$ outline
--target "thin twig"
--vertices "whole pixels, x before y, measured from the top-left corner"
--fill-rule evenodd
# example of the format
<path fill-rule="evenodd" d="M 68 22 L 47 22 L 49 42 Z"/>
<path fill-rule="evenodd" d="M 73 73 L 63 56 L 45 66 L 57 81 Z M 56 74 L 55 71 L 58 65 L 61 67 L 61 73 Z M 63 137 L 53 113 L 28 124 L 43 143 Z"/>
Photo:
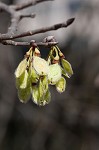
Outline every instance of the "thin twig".
<path fill-rule="evenodd" d="M 54 30 L 57 30 L 61 28 L 65 28 L 69 26 L 71 24 L 72 24 L 75 18 L 70 18 L 72 19 L 69 19 L 65 22 L 57 24 L 47 27 L 41 28 L 34 30 L 29 30 L 31 31 L 24 32 L 20 34 L 16 34 L 11 36 L 4 34 L 3 33 L 0 37 L 1 40 L 6 40 L 19 38 L 33 35 L 46 32 Z"/>
<path fill-rule="evenodd" d="M 22 14 L 21 17 L 22 18 L 26 17 L 35 18 L 36 14 L 32 13 L 28 14 Z"/>
<path fill-rule="evenodd" d="M 10 40 L 6 40 L 2 41 L 3 46 L 4 45 L 8 45 L 19 46 L 27 46 L 31 44 L 28 42 L 18 42 Z"/>
<path fill-rule="evenodd" d="M 28 46 L 32 43 L 30 42 L 20 42 L 9 40 L 4 40 L 6 41 L 2 41 L 3 46 L 4 45 L 8 45 L 19 46 Z M 47 46 L 45 47 L 49 46 L 52 46 L 58 44 L 58 42 L 45 42 L 47 43 L 41 42 L 37 42 L 37 44 L 36 42 L 37 46 Z"/>
<path fill-rule="evenodd" d="M 20 4 L 10 6 L 16 10 L 21 10 L 30 6 L 33 6 L 39 3 L 49 1 L 54 1 L 52 0 L 30 0 L 30 1 Z"/>

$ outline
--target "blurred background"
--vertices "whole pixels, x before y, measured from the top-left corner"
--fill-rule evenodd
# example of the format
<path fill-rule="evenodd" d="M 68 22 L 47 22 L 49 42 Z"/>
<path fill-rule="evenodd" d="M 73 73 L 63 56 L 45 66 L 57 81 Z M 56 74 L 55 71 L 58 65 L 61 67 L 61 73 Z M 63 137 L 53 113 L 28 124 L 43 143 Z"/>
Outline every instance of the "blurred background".
<path fill-rule="evenodd" d="M 63 22 L 68 19 L 74 17 L 76 18 L 74 23 L 70 26 L 68 28 L 46 33 L 20 39 L 22 41 L 29 41 L 34 38 L 37 41 L 42 41 L 44 37 L 50 35 L 54 35 L 59 42 L 59 47 L 63 52 L 67 59 L 72 65 L 74 71 L 74 75 L 68 80 L 67 78 L 67 89 L 63 94 L 59 94 L 54 87 L 50 87 L 52 98 L 51 102 L 47 106 L 41 107 L 36 106 L 31 100 L 26 104 L 22 104 L 19 100 L 17 96 L 17 91 L 15 85 L 14 71 L 28 49 L 28 47 L 12 46 L 8 46 L 0 45 L 0 150 L 99 150 L 99 0 L 56 0 L 52 2 L 45 2 L 29 8 L 22 10 L 23 11 L 36 13 L 36 18 L 32 19 L 27 18 L 22 20 L 19 24 L 18 28 L 18 32 L 21 32 L 46 26 L 52 25 L 55 23 Z M 7 29 L 10 24 L 10 15 L 4 12 L 0 12 L 0 33 L 6 33 Z M 24 0 L 1 0 L 9 5 L 23 2 L 27 2 Z M 41 47 L 41 51 L 42 57 L 46 57 L 48 53 L 47 49 Z"/>

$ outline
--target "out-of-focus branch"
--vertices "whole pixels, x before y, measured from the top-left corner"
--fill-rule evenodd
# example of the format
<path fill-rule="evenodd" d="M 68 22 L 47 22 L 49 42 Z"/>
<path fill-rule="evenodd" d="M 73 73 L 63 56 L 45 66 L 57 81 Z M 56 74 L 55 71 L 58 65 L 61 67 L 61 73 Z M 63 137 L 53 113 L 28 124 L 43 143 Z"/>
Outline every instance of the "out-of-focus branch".
<path fill-rule="evenodd" d="M 21 14 L 21 18 L 27 17 L 34 18 L 35 18 L 36 14 L 32 13 L 28 14 Z"/>
<path fill-rule="evenodd" d="M 17 38 L 29 36 L 37 34 L 46 32 L 54 30 L 57 30 L 61 28 L 65 28 L 72 24 L 75 18 L 70 18 L 72 19 L 69 19 L 65 22 L 57 24 L 47 27 L 40 28 L 35 30 L 31 30 L 20 34 L 14 35 L 10 38 L 12 39 L 16 39 Z M 9 38 L 9 37 L 8 36 L 8 38 Z"/>
<path fill-rule="evenodd" d="M 55 1 L 53 0 L 31 0 L 26 2 L 25 2 L 21 4 L 16 5 L 12 5 L 11 7 L 16 10 L 21 10 L 28 7 L 33 6 L 39 3 L 44 2 L 51 1 Z"/>
<path fill-rule="evenodd" d="M 49 31 L 56 30 L 61 28 L 65 28 L 69 26 L 71 24 L 72 24 L 75 18 L 70 18 L 72 19 L 69 19 L 65 22 L 57 24 L 47 27 L 40 28 L 35 30 L 31 30 L 26 32 L 24 32 L 20 34 L 16 34 L 9 37 L 9 35 L 3 34 L 0 36 L 1 41 L 2 40 L 6 40 L 19 38 L 33 35 L 46 32 Z"/>
<path fill-rule="evenodd" d="M 9 28 L 8 29 L 8 33 L 7 31 L 6 35 L 11 36 L 11 34 L 14 34 L 16 32 L 17 28 L 19 22 L 21 17 L 21 13 L 19 12 L 17 12 L 9 6 L 1 2 L 0 3 L 0 10 L 1 8 L 4 12 L 5 11 L 11 15 L 11 23 Z"/>
<path fill-rule="evenodd" d="M 11 15 L 11 23 L 9 28 L 8 29 L 7 33 L 3 34 L 0 33 L 0 43 L 8 45 L 28 45 L 31 43 L 27 42 L 20 42 L 12 41 L 12 39 L 23 38 L 21 37 L 31 36 L 37 34 L 46 32 L 54 30 L 57 30 L 61 28 L 65 28 L 72 24 L 75 18 L 71 18 L 69 19 L 65 22 L 52 25 L 52 26 L 40 28 L 38 29 L 32 30 L 17 34 L 18 33 L 16 33 L 19 21 L 24 17 L 29 17 L 34 18 L 36 15 L 32 13 L 28 14 L 23 14 L 20 10 L 37 4 L 43 2 L 54 1 L 52 0 L 31 0 L 29 1 L 21 4 L 15 5 L 7 5 L 2 2 L 0 2 L 0 10 L 5 11 Z M 43 43 L 42 43 L 38 43 L 45 46 L 47 45 Z"/>

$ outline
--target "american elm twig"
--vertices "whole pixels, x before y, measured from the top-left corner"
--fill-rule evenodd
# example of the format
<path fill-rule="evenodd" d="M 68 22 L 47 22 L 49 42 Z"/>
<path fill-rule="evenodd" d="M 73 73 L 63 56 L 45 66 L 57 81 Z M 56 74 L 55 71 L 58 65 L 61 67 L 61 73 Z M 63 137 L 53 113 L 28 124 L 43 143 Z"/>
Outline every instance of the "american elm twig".
<path fill-rule="evenodd" d="M 11 35 L 11 36 L 4 34 L 3 33 L 0 37 L 1 40 L 6 40 L 19 38 L 33 35 L 46 32 L 48 31 L 57 30 L 61 28 L 65 28 L 69 26 L 69 25 L 73 23 L 74 19 L 75 18 L 70 18 L 72 19 L 69 19 L 65 22 L 57 24 L 52 25 L 52 26 L 40 28 L 38 29 L 32 30 L 18 34 Z"/>
<path fill-rule="evenodd" d="M 5 40 L 1 42 L 3 43 L 1 44 L 8 45 L 21 46 L 27 46 L 31 45 L 31 41 L 29 42 L 20 42 L 9 40 Z M 37 46 L 52 46 L 58 44 L 58 42 L 45 42 L 47 43 L 41 42 L 36 42 Z"/>
<path fill-rule="evenodd" d="M 65 28 L 72 24 L 75 18 L 71 18 L 69 19 L 65 22 L 52 25 L 53 26 L 45 27 L 41 28 L 32 30 L 17 34 L 18 33 L 16 33 L 19 21 L 24 17 L 29 17 L 34 18 L 35 16 L 36 15 L 32 13 L 28 14 L 25 14 L 21 12 L 22 9 L 38 4 L 42 2 L 54 1 L 52 0 L 30 0 L 30 1 L 19 4 L 13 5 L 9 5 L 5 4 L 2 2 L 0 2 L 0 10 L 5 11 L 11 15 L 11 23 L 9 28 L 8 26 L 8 30 L 7 33 L 3 34 L 0 33 L 0 43 L 8 45 L 30 45 L 30 42 L 21 42 L 13 41 L 13 39 L 22 38 L 22 37 L 31 36 L 33 35 L 42 33 L 54 30 L 57 30 L 61 28 Z M 49 42 L 45 43 L 40 42 L 39 44 L 45 46 L 49 46 Z M 50 45 L 52 44 L 56 44 L 54 43 L 50 43 Z"/>

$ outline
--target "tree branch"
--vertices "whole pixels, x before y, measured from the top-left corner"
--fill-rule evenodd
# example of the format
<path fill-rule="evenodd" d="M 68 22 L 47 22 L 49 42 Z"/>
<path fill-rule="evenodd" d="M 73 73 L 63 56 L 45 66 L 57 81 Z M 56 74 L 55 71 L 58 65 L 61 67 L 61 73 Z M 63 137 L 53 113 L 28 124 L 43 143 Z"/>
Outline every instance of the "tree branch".
<path fill-rule="evenodd" d="M 11 7 L 16 10 L 21 10 L 28 7 L 33 6 L 39 3 L 44 2 L 51 1 L 55 1 L 53 0 L 30 0 L 30 1 L 20 4 L 16 5 L 12 5 Z"/>
<path fill-rule="evenodd" d="M 2 2 L 0 2 L 0 10 L 5 11 L 11 15 L 11 23 L 9 28 L 8 29 L 7 33 L 3 34 L 0 33 L 0 43 L 4 44 L 5 45 L 16 45 L 14 46 L 19 45 L 19 46 L 22 45 L 30 45 L 30 43 L 28 42 L 20 42 L 12 41 L 12 39 L 23 38 L 21 37 L 31 36 L 37 34 L 46 32 L 54 30 L 57 30 L 61 28 L 65 28 L 72 24 L 75 18 L 68 19 L 66 22 L 55 24 L 51 26 L 47 27 L 40 28 L 38 29 L 32 30 L 17 34 L 16 33 L 19 21 L 24 17 L 30 17 L 34 18 L 35 16 L 36 15 L 32 13 L 28 14 L 23 14 L 20 10 L 40 3 L 43 2 L 54 1 L 52 0 L 31 0 L 29 1 L 21 4 L 15 5 L 7 5 Z M 52 44 L 56 44 L 55 43 L 51 43 L 49 42 L 45 43 L 40 42 L 40 43 L 37 44 L 40 45 L 48 46 Z"/>
<path fill-rule="evenodd" d="M 15 34 L 11 36 L 4 34 L 3 33 L 0 37 L 0 40 L 6 40 L 19 38 L 33 35 L 46 32 L 54 30 L 57 30 L 61 28 L 65 28 L 72 24 L 75 18 L 70 18 L 72 19 L 69 19 L 65 22 L 57 24 L 47 27 L 39 28 L 41 29 L 31 30 L 20 34 L 16 34 L 15 36 Z"/>
<path fill-rule="evenodd" d="M 14 9 L 10 8 L 11 7 L 7 5 L 2 2 L 0 2 L 0 9 L 7 12 L 11 14 L 13 14 Z"/>
<path fill-rule="evenodd" d="M 3 43 L 1 44 L 8 45 L 21 46 L 27 46 L 31 45 L 31 41 L 29 42 L 18 42 L 10 40 L 6 40 L 1 42 Z M 58 44 L 58 42 L 45 42 L 47 43 L 42 42 L 38 42 L 37 44 L 36 42 L 37 46 L 47 46 L 45 47 L 49 46 L 52 46 Z"/>
<path fill-rule="evenodd" d="M 57 30 L 61 28 L 65 28 L 72 24 L 74 20 L 74 18 L 70 18 L 72 19 L 69 19 L 65 22 L 57 24 L 47 27 L 39 28 L 41 29 L 31 30 L 20 34 L 14 35 L 10 38 L 12 39 L 20 38 L 23 37 L 30 36 L 41 33 L 48 32 L 48 31 Z"/>
<path fill-rule="evenodd" d="M 21 13 L 20 12 L 16 12 L 14 9 L 7 5 L 1 2 L 0 3 L 0 9 L 4 10 L 5 11 L 11 15 L 11 23 L 9 29 L 8 27 L 8 32 L 5 34 L 9 36 L 15 33 L 17 29 L 17 27 L 21 17 Z"/>

